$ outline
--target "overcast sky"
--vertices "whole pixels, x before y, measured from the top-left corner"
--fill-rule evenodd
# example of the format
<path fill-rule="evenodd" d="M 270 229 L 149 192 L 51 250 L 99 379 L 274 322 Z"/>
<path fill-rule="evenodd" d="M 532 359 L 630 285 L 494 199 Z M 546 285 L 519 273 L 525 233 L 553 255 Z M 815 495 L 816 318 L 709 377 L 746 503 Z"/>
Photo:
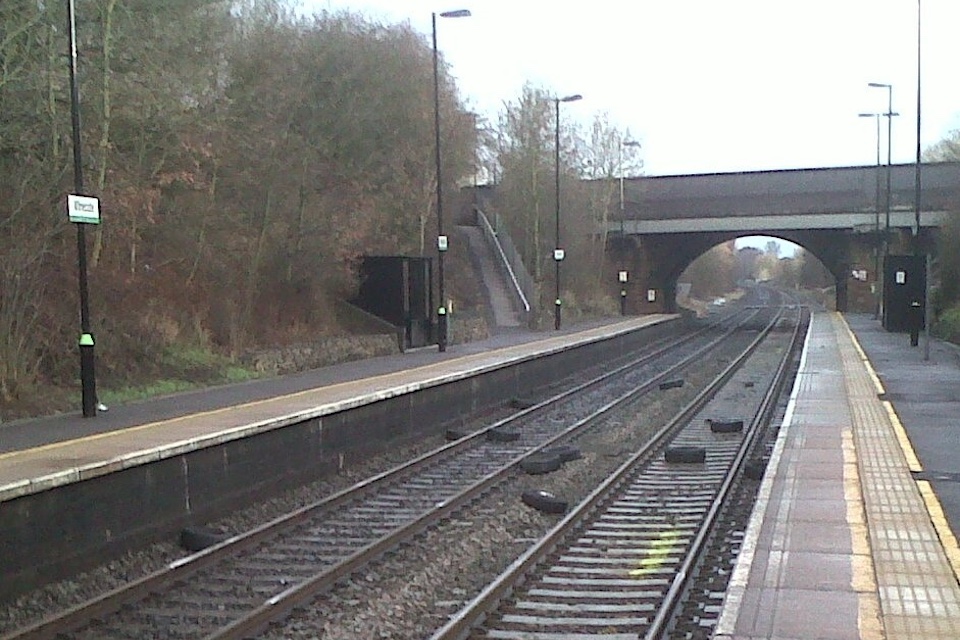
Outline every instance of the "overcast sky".
<path fill-rule="evenodd" d="M 561 95 L 582 93 L 584 100 L 563 106 L 565 116 L 588 123 L 596 113 L 607 112 L 615 126 L 628 129 L 644 146 L 645 173 L 658 175 L 873 164 L 876 159 L 876 121 L 858 117 L 859 112 L 886 112 L 887 89 L 867 88 L 867 82 L 893 84 L 893 104 L 893 162 L 913 162 L 916 142 L 917 0 L 592 0 L 588 2 L 561 2 L 557 0 L 303 0 L 306 11 L 349 9 L 383 23 L 407 22 L 430 42 L 431 12 L 470 9 L 471 18 L 438 19 L 438 45 L 469 107 L 494 120 L 505 102 L 517 100 L 525 81 Z M 960 0 L 922 0 L 922 144 L 926 148 L 960 126 Z M 881 151 L 886 160 L 886 120 L 882 124 Z"/>

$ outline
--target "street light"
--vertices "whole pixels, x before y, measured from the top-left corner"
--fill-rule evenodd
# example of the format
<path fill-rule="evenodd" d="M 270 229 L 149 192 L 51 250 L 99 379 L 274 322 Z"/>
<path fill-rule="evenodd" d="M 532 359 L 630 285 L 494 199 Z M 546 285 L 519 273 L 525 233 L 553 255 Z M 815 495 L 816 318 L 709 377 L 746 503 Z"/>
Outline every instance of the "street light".
<path fill-rule="evenodd" d="M 462 9 L 432 14 L 433 73 L 434 77 L 434 106 L 436 182 L 437 233 L 439 299 L 438 316 L 438 350 L 443 353 L 446 349 L 448 323 L 444 282 L 444 254 L 448 247 L 447 239 L 443 231 L 440 132 L 439 77 L 437 37 L 437 17 L 450 18 L 470 17 L 470 10 Z"/>
<path fill-rule="evenodd" d="M 623 159 L 623 151 L 624 147 L 634 147 L 639 148 L 642 143 L 632 140 L 621 140 L 619 147 L 619 160 L 618 164 L 619 180 L 619 201 L 620 223 L 620 230 L 621 236 L 624 235 L 624 226 L 625 213 L 624 190 Z"/>
<path fill-rule="evenodd" d="M 885 224 L 884 243 L 884 262 L 889 254 L 891 202 L 891 165 L 892 133 L 892 118 L 894 114 L 892 111 L 892 85 L 889 84 L 872 82 L 867 85 L 872 88 L 886 88 L 888 93 L 888 109 L 884 115 L 888 118 L 887 153 L 886 182 Z"/>
<path fill-rule="evenodd" d="M 574 94 L 563 97 L 554 97 L 555 109 L 555 248 L 554 252 L 556 289 L 555 294 L 555 330 L 561 329 L 560 264 L 564 257 L 564 251 L 560 247 L 560 161 L 559 157 L 560 141 L 560 103 L 566 103 L 581 100 L 582 96 L 578 94 Z"/>
<path fill-rule="evenodd" d="M 77 236 L 80 310 L 81 335 L 79 340 L 82 408 L 83 417 L 95 417 L 97 413 L 97 403 L 94 340 L 91 331 L 89 303 L 85 229 L 85 223 L 77 223 Z M 75 195 L 82 196 L 84 192 L 82 165 L 80 128 L 79 93 L 77 78 L 77 55 L 75 9 L 74 0 L 68 0 L 67 5 L 70 57 L 69 70 L 71 98 L 71 109 Z"/>
<path fill-rule="evenodd" d="M 917 56 L 916 137 L 915 180 L 915 216 L 916 234 L 914 242 L 914 253 L 918 256 L 921 252 L 921 188 L 922 184 L 921 173 L 921 31 L 922 6 L 921 0 L 917 0 Z M 931 286 L 931 254 L 927 252 L 925 263 L 924 322 L 925 339 L 924 344 L 924 361 L 930 361 L 930 333 L 932 321 Z"/>
<path fill-rule="evenodd" d="M 625 233 L 625 209 L 624 186 L 623 157 L 623 151 L 624 147 L 640 147 L 642 143 L 632 140 L 621 140 L 619 146 L 619 159 L 618 163 L 619 183 L 619 206 L 620 230 L 621 240 L 623 240 Z M 621 315 L 626 315 L 626 300 L 627 290 L 626 286 L 627 278 L 627 270 L 621 269 L 618 274 L 618 282 L 620 283 Z"/>
<path fill-rule="evenodd" d="M 880 301 L 882 293 L 880 289 L 881 283 L 881 276 L 879 263 L 880 257 L 880 168 L 881 164 L 880 145 L 880 118 L 886 114 L 880 113 L 859 113 L 858 116 L 862 118 L 874 118 L 876 122 L 876 179 L 875 183 L 876 187 L 875 192 L 875 229 L 876 245 L 874 248 L 874 285 L 878 289 L 874 292 L 875 304 L 874 319 L 880 318 Z M 892 116 L 900 115 L 893 112 Z"/>

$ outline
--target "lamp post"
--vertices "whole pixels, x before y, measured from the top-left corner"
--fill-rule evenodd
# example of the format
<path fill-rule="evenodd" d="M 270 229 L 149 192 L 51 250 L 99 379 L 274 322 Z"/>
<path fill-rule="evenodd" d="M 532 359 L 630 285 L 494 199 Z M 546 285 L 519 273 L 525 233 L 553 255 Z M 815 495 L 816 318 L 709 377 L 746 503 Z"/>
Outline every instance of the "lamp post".
<path fill-rule="evenodd" d="M 431 14 L 432 18 L 433 67 L 434 85 L 434 118 L 436 181 L 437 237 L 439 298 L 438 317 L 438 350 L 442 352 L 446 351 L 448 322 L 445 294 L 444 271 L 444 254 L 448 246 L 447 238 L 443 231 L 442 198 L 442 182 L 440 136 L 439 72 L 437 37 L 437 17 L 450 18 L 470 17 L 470 10 L 462 9 Z"/>
<path fill-rule="evenodd" d="M 892 118 L 895 114 L 892 111 L 892 85 L 889 84 L 872 82 L 867 85 L 873 88 L 886 88 L 888 93 L 888 109 L 884 115 L 888 118 L 887 147 L 886 186 L 885 211 L 885 227 L 883 247 L 884 247 L 884 261 L 889 254 L 891 201 L 891 162 L 892 140 Z"/>
<path fill-rule="evenodd" d="M 880 113 L 861 113 L 857 115 L 862 118 L 874 118 L 876 122 L 876 168 L 875 211 L 875 229 L 876 245 L 874 248 L 874 283 L 877 289 L 874 293 L 875 303 L 874 319 L 880 318 L 880 301 L 882 293 L 880 289 L 881 284 L 880 261 L 880 171 L 881 164 L 880 137 L 880 118 L 886 114 Z M 899 115 L 894 112 L 893 116 Z"/>
<path fill-rule="evenodd" d="M 619 174 L 619 207 L 620 229 L 621 240 L 623 240 L 625 233 L 625 209 L 624 186 L 623 157 L 623 151 L 624 147 L 641 147 L 640 142 L 632 140 L 621 140 L 619 146 L 618 172 Z M 620 297 L 621 315 L 626 315 L 627 277 L 627 270 L 621 269 L 618 274 L 618 281 L 620 285 Z"/>
<path fill-rule="evenodd" d="M 619 147 L 619 158 L 618 162 L 619 182 L 619 202 L 620 224 L 620 230 L 621 236 L 624 235 L 625 206 L 624 191 L 623 158 L 623 151 L 624 147 L 635 147 L 639 148 L 641 146 L 640 142 L 632 140 L 621 140 Z"/>
<path fill-rule="evenodd" d="M 554 252 L 555 270 L 555 329 L 559 330 L 561 326 L 561 301 L 560 264 L 564 257 L 564 252 L 560 245 L 560 160 L 559 156 L 560 144 L 560 103 L 574 102 L 583 98 L 580 94 L 574 94 L 566 96 L 554 98 L 555 108 L 555 248 Z"/>
<path fill-rule="evenodd" d="M 97 413 L 97 405 L 94 340 L 91 332 L 85 232 L 85 223 L 77 223 L 77 238 L 81 333 L 79 342 L 82 407 L 82 417 L 95 417 Z M 80 131 L 79 92 L 77 78 L 77 57 L 75 7 L 74 0 L 68 0 L 67 4 L 70 57 L 70 75 L 71 109 L 74 175 L 74 187 L 75 195 L 84 195 Z"/>
<path fill-rule="evenodd" d="M 921 23 L 922 5 L 921 0 L 917 0 L 917 61 L 916 132 L 915 185 L 915 215 L 916 235 L 914 245 L 915 254 L 919 255 L 921 251 L 920 225 L 921 205 Z M 931 258 L 928 251 L 925 262 L 924 322 L 924 361 L 930 361 L 930 332 L 932 321 L 932 307 L 930 298 L 931 288 Z"/>

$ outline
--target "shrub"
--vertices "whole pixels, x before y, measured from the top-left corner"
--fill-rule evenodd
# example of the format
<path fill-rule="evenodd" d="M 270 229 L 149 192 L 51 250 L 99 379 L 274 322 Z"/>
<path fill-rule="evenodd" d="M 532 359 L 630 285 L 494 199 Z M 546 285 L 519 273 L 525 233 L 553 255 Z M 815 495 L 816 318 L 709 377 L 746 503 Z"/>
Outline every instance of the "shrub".
<path fill-rule="evenodd" d="M 939 337 L 954 343 L 960 344 L 960 305 L 955 305 L 942 314 L 932 328 L 935 334 Z"/>

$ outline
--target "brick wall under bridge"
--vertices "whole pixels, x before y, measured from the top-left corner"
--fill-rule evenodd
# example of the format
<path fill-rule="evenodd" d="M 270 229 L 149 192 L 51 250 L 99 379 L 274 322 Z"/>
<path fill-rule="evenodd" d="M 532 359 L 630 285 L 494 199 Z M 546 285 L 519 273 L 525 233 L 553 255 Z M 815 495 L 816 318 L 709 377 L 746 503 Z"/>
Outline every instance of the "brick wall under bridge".
<path fill-rule="evenodd" d="M 875 233 L 831 229 L 787 231 L 761 229 L 748 232 L 688 232 L 625 236 L 611 235 L 608 239 L 608 278 L 611 295 L 618 296 L 621 290 L 626 290 L 626 310 L 628 314 L 676 312 L 676 290 L 679 277 L 694 260 L 713 247 L 736 238 L 753 235 L 774 237 L 799 245 L 820 261 L 834 277 L 836 289 L 836 308 L 841 311 L 873 312 L 877 303 L 873 290 L 881 291 L 880 276 L 876 269 L 875 252 L 879 253 L 882 264 L 881 238 Z M 911 232 L 893 229 L 891 233 L 890 254 L 912 252 L 913 240 Z M 922 246 L 932 246 L 934 229 L 923 229 L 921 236 Z M 617 278 L 620 270 L 628 271 L 628 281 L 624 286 Z"/>
<path fill-rule="evenodd" d="M 821 261 L 836 279 L 837 309 L 867 311 L 875 309 L 870 287 L 878 282 L 873 253 L 881 238 L 878 230 L 890 226 L 889 254 L 933 251 L 939 226 L 947 216 L 960 215 L 960 162 L 922 164 L 921 220 L 916 220 L 915 164 L 892 165 L 889 169 L 889 211 L 886 198 L 887 166 L 866 166 L 624 178 L 624 213 L 621 220 L 616 179 L 588 180 L 589 188 L 598 190 L 593 200 L 610 202 L 606 227 L 597 231 L 607 236 L 610 293 L 618 297 L 621 287 L 616 272 L 628 271 L 626 310 L 630 313 L 674 311 L 678 275 L 697 257 L 715 245 L 735 238 L 753 235 L 771 236 L 794 242 Z M 496 185 L 462 192 L 464 198 L 482 197 L 492 210 L 497 210 Z M 852 271 L 865 272 L 866 280 L 852 278 Z"/>

